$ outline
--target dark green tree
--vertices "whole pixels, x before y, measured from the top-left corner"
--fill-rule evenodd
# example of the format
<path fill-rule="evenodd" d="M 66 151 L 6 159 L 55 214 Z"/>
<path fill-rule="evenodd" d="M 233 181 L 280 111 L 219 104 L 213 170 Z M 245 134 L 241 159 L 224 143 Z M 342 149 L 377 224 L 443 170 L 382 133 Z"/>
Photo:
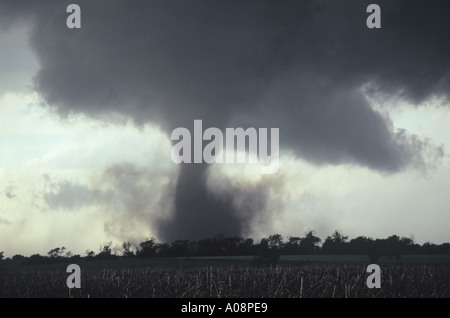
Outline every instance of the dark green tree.
<path fill-rule="evenodd" d="M 323 253 L 328 254 L 344 254 L 346 253 L 346 249 L 348 245 L 347 240 L 348 242 L 348 236 L 345 236 L 340 232 L 336 230 L 335 231 L 332 235 L 333 236 L 328 236 L 325 241 L 322 248 L 323 249 Z"/>
<path fill-rule="evenodd" d="M 123 242 L 122 245 L 122 255 L 125 257 L 131 257 L 135 256 L 133 251 L 131 249 L 133 245 L 129 242 Z"/>
<path fill-rule="evenodd" d="M 50 258 L 57 258 L 61 257 L 64 253 L 66 249 L 65 247 L 57 247 L 51 250 L 46 254 L 48 254 Z"/>
<path fill-rule="evenodd" d="M 268 239 L 268 248 L 271 250 L 281 250 L 284 244 L 282 235 L 278 234 L 272 234 L 274 235 L 270 235 Z"/>
<path fill-rule="evenodd" d="M 304 254 L 315 254 L 317 251 L 319 247 L 321 240 L 320 238 L 316 236 L 316 234 L 314 230 L 310 230 L 312 231 L 307 232 L 305 237 L 301 239 L 300 246 L 301 249 Z"/>
<path fill-rule="evenodd" d="M 100 246 L 100 253 L 96 256 L 99 258 L 111 258 L 113 257 L 112 252 L 112 247 L 111 249 L 112 243 L 113 242 L 107 242 L 106 244 L 105 242 L 103 246 Z"/>
<path fill-rule="evenodd" d="M 139 246 L 140 248 L 137 254 L 140 257 L 155 257 L 156 255 L 156 242 L 154 238 L 149 238 L 151 239 L 146 239 L 145 241 L 140 243 Z"/>

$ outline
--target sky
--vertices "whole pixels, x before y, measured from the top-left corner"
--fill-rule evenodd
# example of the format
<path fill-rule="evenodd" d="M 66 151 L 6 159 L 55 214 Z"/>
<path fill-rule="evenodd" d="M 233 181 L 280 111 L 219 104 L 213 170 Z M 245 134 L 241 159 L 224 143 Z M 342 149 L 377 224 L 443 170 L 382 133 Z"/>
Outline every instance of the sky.
<path fill-rule="evenodd" d="M 323 239 L 337 229 L 352 238 L 362 235 L 381 239 L 393 234 L 415 238 L 416 242 L 449 242 L 450 214 L 448 192 L 450 184 L 450 48 L 447 2 L 405 1 L 377 1 L 381 8 L 382 29 L 367 29 L 366 22 L 368 1 L 199 1 L 76 1 L 81 7 L 82 29 L 67 29 L 66 1 L 0 1 L 0 249 L 6 256 L 43 254 L 60 245 L 78 254 L 97 249 L 105 242 L 138 242 L 150 237 L 169 242 L 179 239 L 199 239 L 222 235 L 237 235 L 259 239 L 278 232 L 286 238 L 314 230 Z M 277 174 L 261 175 L 258 164 L 174 164 L 171 159 L 171 131 L 178 127 L 193 128 L 194 119 L 202 119 L 204 127 L 280 128 L 280 166 Z"/>

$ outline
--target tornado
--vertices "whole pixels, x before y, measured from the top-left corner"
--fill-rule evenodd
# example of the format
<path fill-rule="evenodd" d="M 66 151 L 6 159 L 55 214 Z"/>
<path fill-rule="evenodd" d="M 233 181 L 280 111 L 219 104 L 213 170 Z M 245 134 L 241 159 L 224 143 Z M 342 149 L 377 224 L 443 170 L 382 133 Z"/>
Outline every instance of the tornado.
<path fill-rule="evenodd" d="M 169 242 L 182 239 L 195 239 L 195 240 L 220 236 L 238 236 L 244 234 L 243 218 L 244 216 L 233 206 L 233 197 L 219 196 L 208 189 L 207 182 L 208 171 L 210 166 L 206 164 L 181 164 L 175 190 L 173 210 L 169 218 L 164 218 L 160 221 L 156 228 L 158 232 L 158 237 L 165 241 Z"/>
<path fill-rule="evenodd" d="M 419 167 L 427 163 L 437 147 L 405 131 L 397 131 L 391 121 L 373 106 L 369 97 L 399 97 L 416 106 L 437 96 L 448 100 L 450 94 L 450 48 L 447 33 L 441 30 L 450 30 L 450 1 L 424 7 L 423 1 L 382 1 L 383 25 L 381 29 L 368 30 L 366 24 L 368 0 L 334 1 L 289 0 L 207 1 L 202 0 L 134 1 L 76 1 L 81 8 L 81 29 L 71 30 L 66 27 L 66 4 L 59 1 L 1 0 L 0 5 L 0 29 L 5 30 L 18 24 L 26 25 L 29 31 L 29 44 L 39 64 L 35 77 L 35 88 L 45 103 L 63 117 L 77 114 L 110 122 L 118 115 L 133 121 L 136 126 L 151 124 L 159 127 L 169 135 L 175 127 L 188 127 L 196 119 L 203 119 L 205 127 L 255 127 L 280 128 L 280 161 L 285 153 L 314 165 L 357 165 L 384 173 L 397 173 L 409 167 Z M 245 235 L 254 219 L 267 208 L 267 200 L 273 200 L 267 187 L 263 184 L 250 189 L 241 183 L 227 182 L 225 191 L 216 191 L 207 184 L 212 166 L 201 164 L 183 164 L 175 167 L 179 171 L 173 195 L 165 198 L 172 208 L 158 219 L 152 218 L 152 226 L 160 240 L 197 239 L 219 235 Z M 436 23 L 418 23 L 424 15 L 433 16 Z M 236 204 L 237 198 L 245 194 L 245 199 Z M 420 42 L 420 48 L 435 48 L 431 50 L 415 49 Z"/>

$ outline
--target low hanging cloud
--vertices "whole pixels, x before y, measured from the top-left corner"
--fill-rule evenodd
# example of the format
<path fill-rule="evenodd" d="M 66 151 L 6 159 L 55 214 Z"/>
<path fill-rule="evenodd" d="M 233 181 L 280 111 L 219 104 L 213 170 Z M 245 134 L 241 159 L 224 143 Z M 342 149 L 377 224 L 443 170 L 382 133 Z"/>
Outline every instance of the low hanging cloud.
<path fill-rule="evenodd" d="M 280 147 L 313 164 L 351 164 L 364 166 L 382 173 L 395 173 L 411 167 L 422 169 L 437 164 L 444 154 L 442 149 L 403 130 L 396 131 L 389 119 L 371 106 L 368 97 L 396 96 L 417 106 L 437 96 L 447 101 L 450 93 L 450 45 L 448 39 L 450 3 L 442 1 L 430 4 L 423 1 L 381 0 L 377 2 L 382 7 L 382 29 L 370 30 L 366 27 L 366 8 L 371 1 L 273 1 L 118 1 L 79 1 L 82 11 L 82 29 L 70 30 L 65 27 L 67 1 L 20 1 L 4 0 L 0 5 L 0 27 L 6 29 L 20 23 L 30 26 L 30 44 L 40 66 L 35 78 L 35 87 L 46 102 L 63 116 L 80 113 L 107 120 L 111 115 L 119 114 L 132 118 L 138 126 L 148 122 L 156 123 L 169 134 L 175 127 L 191 127 L 194 119 L 202 119 L 205 126 L 225 127 L 246 126 L 280 128 Z M 207 235 L 211 232 L 242 233 L 246 220 L 235 216 L 236 210 L 222 196 L 210 196 L 206 180 L 208 165 L 196 167 L 181 166 L 173 197 L 172 221 L 160 220 L 165 237 Z M 130 188 L 123 189 L 122 199 L 129 202 L 128 194 L 140 201 L 143 187 L 136 187 L 130 180 Z M 182 235 L 179 231 L 188 216 L 205 222 Z M 144 209 L 143 205 L 128 206 L 130 216 Z M 65 200 L 63 193 L 58 198 L 49 197 L 51 204 Z M 424 16 L 432 16 L 433 23 L 420 23 Z M 92 199 L 83 189 L 71 189 L 83 196 Z M 120 179 L 125 178 L 118 169 L 113 175 Z M 215 211 L 215 217 L 208 219 L 209 211 Z M 140 180 L 142 174 L 130 174 Z"/>
<path fill-rule="evenodd" d="M 18 196 L 14 193 L 16 189 L 17 188 L 11 185 L 7 187 L 4 191 L 4 193 L 7 199 L 14 199 Z"/>
<path fill-rule="evenodd" d="M 110 193 L 99 190 L 92 190 L 86 186 L 70 182 L 71 181 L 61 181 L 54 185 L 56 191 L 44 193 L 43 198 L 49 208 L 55 209 L 76 210 L 83 207 L 102 203 L 107 201 L 111 197 Z"/>
<path fill-rule="evenodd" d="M 92 211 L 94 215 L 104 221 L 104 229 L 106 233 L 118 239 L 136 241 L 156 232 L 156 218 L 161 217 L 161 213 L 166 212 L 171 206 L 165 206 L 165 196 L 169 195 L 172 183 L 170 174 L 146 167 L 142 167 L 129 163 L 120 163 L 112 166 L 93 176 L 89 184 L 85 185 L 66 180 L 56 181 L 49 176 L 45 175 L 46 189 L 42 197 L 49 208 L 76 213 L 86 208 Z"/>
<path fill-rule="evenodd" d="M 5 225 L 10 225 L 13 223 L 11 222 L 7 219 L 0 217 L 0 224 Z"/>
<path fill-rule="evenodd" d="M 141 167 L 128 163 L 123 163 L 111 167 L 105 170 L 96 180 L 97 185 L 110 190 L 113 194 L 110 200 L 103 205 L 102 210 L 102 214 L 106 216 L 107 220 L 105 223 L 105 232 L 116 237 L 137 242 L 145 236 L 157 232 L 157 228 L 158 224 L 157 220 L 170 211 L 171 204 L 167 197 L 171 195 L 174 177 L 173 173 L 162 170 Z"/>

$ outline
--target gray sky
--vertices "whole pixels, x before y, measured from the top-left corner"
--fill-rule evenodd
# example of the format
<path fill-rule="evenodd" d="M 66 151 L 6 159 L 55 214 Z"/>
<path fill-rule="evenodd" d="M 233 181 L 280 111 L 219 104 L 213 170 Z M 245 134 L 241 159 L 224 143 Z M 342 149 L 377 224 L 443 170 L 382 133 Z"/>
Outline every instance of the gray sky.
<path fill-rule="evenodd" d="M 365 26 L 367 1 L 188 1 L 78 1 L 82 10 L 82 29 L 67 30 L 65 9 L 70 2 L 52 1 L 4 1 L 0 5 L 0 249 L 8 254 L 42 252 L 61 244 L 76 252 L 93 249 L 105 241 L 139 240 L 152 235 L 162 240 L 195 239 L 219 234 L 261 237 L 277 231 L 288 237 L 315 228 L 323 238 L 337 228 L 352 237 L 363 235 L 377 237 L 414 234 L 418 242 L 432 241 L 437 243 L 450 240 L 447 228 L 450 218 L 447 189 L 450 184 L 450 162 L 446 151 L 450 142 L 450 68 L 448 4 L 440 1 L 430 5 L 424 1 L 378 1 L 382 9 L 382 29 L 370 30 Z M 175 166 L 170 159 L 170 132 L 178 126 L 192 128 L 194 119 L 202 119 L 205 127 L 280 127 L 281 163 L 279 174 L 261 176 L 253 165 Z"/>

